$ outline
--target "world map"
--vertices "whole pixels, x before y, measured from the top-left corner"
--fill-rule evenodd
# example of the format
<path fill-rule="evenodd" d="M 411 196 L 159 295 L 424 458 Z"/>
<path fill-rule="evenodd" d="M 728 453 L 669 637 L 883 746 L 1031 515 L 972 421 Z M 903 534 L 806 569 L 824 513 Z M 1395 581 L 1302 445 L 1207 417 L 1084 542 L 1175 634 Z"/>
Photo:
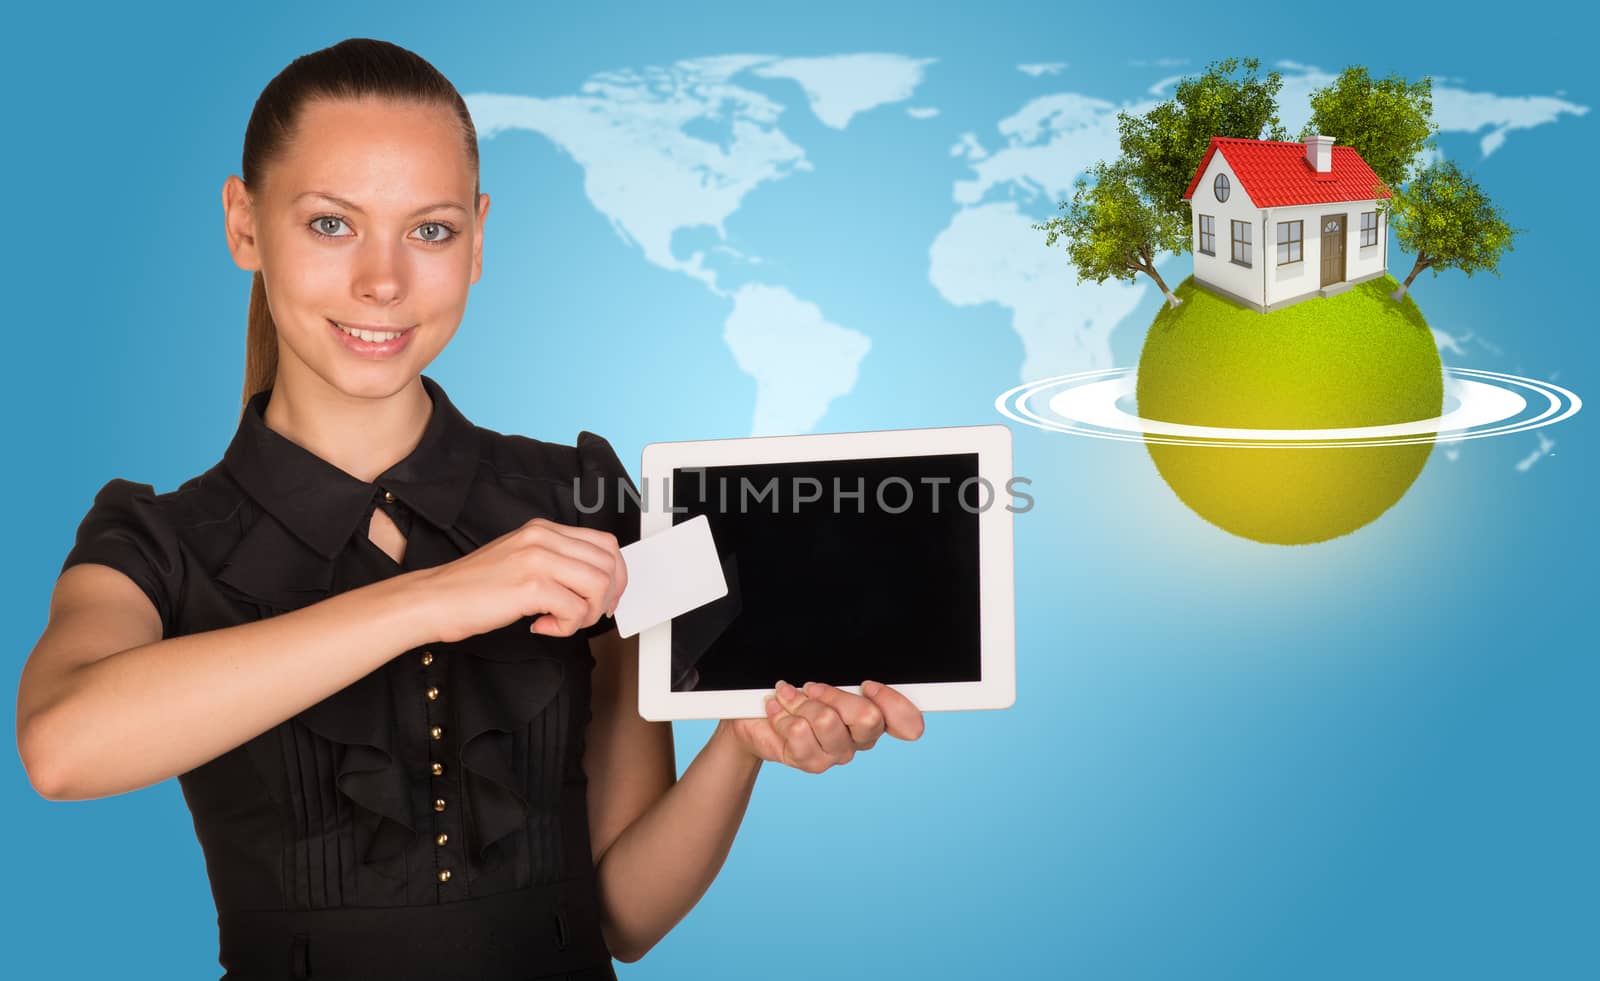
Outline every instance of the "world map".
<path fill-rule="evenodd" d="M 852 391 L 874 344 L 868 330 L 836 321 L 815 301 L 762 271 L 766 257 L 730 246 L 727 223 L 752 195 L 774 193 L 783 183 L 815 168 L 805 149 L 785 132 L 785 116 L 793 107 L 769 95 L 772 81 L 783 82 L 820 124 L 835 130 L 869 126 L 885 111 L 899 111 L 927 126 L 942 126 L 940 106 L 918 103 L 918 92 L 939 60 L 888 53 L 856 53 L 814 57 L 732 54 L 594 74 L 573 94 L 546 97 L 489 91 L 465 95 L 481 141 L 517 129 L 541 134 L 582 169 L 587 201 L 647 263 L 694 279 L 727 304 L 722 336 L 740 370 L 757 382 L 750 435 L 801 433 L 813 429 L 833 401 Z M 1022 64 L 1013 68 L 1049 89 L 1007 112 L 998 106 L 989 130 L 953 132 L 947 158 L 905 164 L 949 170 L 949 193 L 942 228 L 929 240 L 906 240 L 903 247 L 927 255 L 927 280 L 953 308 L 995 303 L 1007 312 L 1023 353 L 1016 381 L 1113 366 L 1110 338 L 1152 289 L 1148 281 L 1083 283 L 1031 226 L 1048 218 L 1094 161 L 1117 157 L 1117 114 L 1141 114 L 1172 94 L 1182 62 L 1158 60 L 1148 65 L 1151 82 L 1118 102 L 1051 84 L 1068 76 L 1065 62 Z M 1482 158 L 1501 150 L 1513 132 L 1588 112 L 1560 95 L 1506 96 L 1467 89 L 1459 79 L 1434 78 L 1434 118 L 1442 134 L 1473 134 Z M 1333 71 L 1281 60 L 1280 119 L 1293 136 L 1309 118 L 1309 93 L 1334 81 Z M 1187 273 L 1187 258 L 1167 256 L 1158 267 L 1171 282 Z M 883 166 L 882 158 L 865 156 L 861 166 Z M 1443 332 L 1441 347 L 1461 341 Z"/>

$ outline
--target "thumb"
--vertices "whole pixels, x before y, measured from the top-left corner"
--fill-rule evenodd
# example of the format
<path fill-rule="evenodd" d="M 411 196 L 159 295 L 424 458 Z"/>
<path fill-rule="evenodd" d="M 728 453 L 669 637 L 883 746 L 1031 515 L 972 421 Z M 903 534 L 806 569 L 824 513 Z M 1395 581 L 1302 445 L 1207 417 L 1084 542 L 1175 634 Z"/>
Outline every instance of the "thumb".
<path fill-rule="evenodd" d="M 549 636 L 558 635 L 561 628 L 558 620 L 551 613 L 544 613 L 537 616 L 529 627 L 531 632 Z"/>
<path fill-rule="evenodd" d="M 784 737 L 775 730 L 769 719 L 749 719 L 741 718 L 734 720 L 734 730 L 744 743 L 747 749 L 760 759 L 771 761 L 781 761 L 783 753 Z"/>

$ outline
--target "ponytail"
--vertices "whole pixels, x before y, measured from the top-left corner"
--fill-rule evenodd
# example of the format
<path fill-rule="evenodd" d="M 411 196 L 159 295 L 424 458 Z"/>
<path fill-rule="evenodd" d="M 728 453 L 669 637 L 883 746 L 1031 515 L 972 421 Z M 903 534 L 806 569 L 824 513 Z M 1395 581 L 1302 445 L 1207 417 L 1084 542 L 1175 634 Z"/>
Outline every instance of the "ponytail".
<path fill-rule="evenodd" d="M 241 413 L 254 395 L 274 385 L 278 358 L 277 331 L 268 306 L 262 272 L 254 272 L 248 310 L 244 383 L 241 402 Z"/>

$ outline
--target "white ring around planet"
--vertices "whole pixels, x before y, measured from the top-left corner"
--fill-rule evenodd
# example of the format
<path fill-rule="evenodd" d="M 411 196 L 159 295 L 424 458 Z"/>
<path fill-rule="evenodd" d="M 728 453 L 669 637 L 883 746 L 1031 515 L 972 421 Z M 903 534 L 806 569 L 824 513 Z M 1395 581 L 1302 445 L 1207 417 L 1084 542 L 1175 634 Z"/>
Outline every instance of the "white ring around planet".
<path fill-rule="evenodd" d="M 1123 409 L 1118 402 L 1135 396 L 1136 368 L 1117 368 L 1083 372 L 1033 381 L 1009 390 L 996 399 L 996 408 L 1007 417 L 1042 429 L 1106 439 L 1166 444 L 1272 448 L 1328 448 L 1454 442 L 1526 431 L 1559 422 L 1577 413 L 1583 404 L 1576 394 L 1552 383 L 1479 369 L 1445 367 L 1445 410 L 1440 416 L 1395 424 L 1334 429 L 1260 429 L 1198 426 L 1144 418 Z"/>

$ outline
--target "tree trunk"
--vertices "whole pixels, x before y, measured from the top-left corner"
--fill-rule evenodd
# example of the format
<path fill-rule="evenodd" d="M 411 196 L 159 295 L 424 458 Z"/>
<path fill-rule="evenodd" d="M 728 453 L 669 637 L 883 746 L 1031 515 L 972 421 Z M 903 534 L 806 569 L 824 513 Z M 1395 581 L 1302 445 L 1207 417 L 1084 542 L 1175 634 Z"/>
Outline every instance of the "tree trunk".
<path fill-rule="evenodd" d="M 1166 298 L 1171 309 L 1177 307 L 1182 301 L 1173 294 L 1155 268 L 1153 262 L 1143 267 L 1143 271 L 1152 278 L 1161 290 Z"/>
<path fill-rule="evenodd" d="M 1395 301 L 1401 300 L 1418 274 L 1424 269 L 1431 265 L 1431 260 L 1419 254 L 1412 271 L 1396 291 L 1390 294 Z"/>

